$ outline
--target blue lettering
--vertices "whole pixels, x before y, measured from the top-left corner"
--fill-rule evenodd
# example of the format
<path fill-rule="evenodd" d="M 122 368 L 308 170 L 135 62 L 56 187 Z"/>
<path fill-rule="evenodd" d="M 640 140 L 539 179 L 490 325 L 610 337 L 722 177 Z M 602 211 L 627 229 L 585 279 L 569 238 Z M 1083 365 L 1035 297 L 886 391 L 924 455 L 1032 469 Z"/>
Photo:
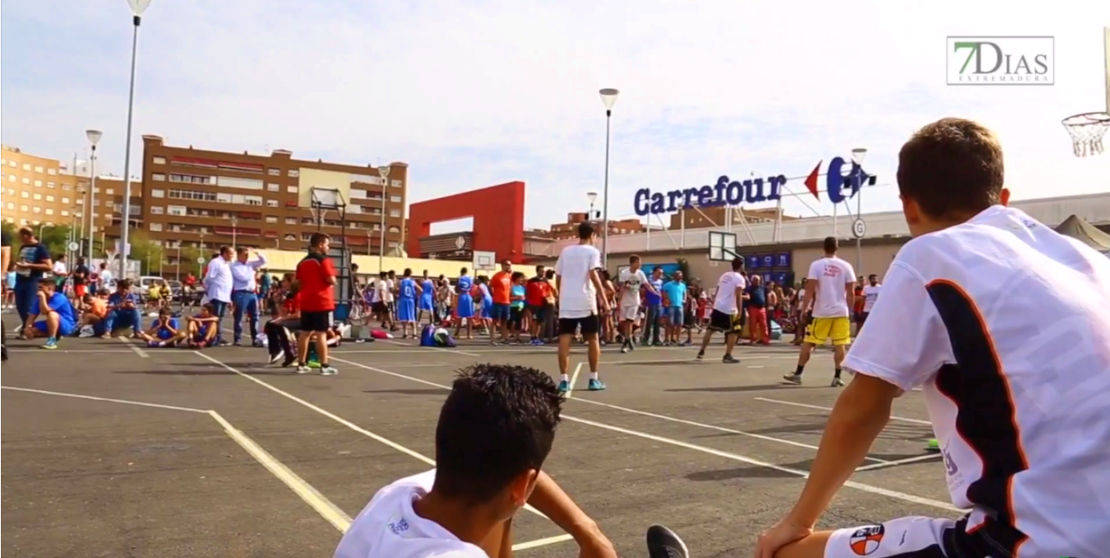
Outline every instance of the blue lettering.
<path fill-rule="evenodd" d="M 676 190 L 667 193 L 667 197 L 669 200 L 668 212 L 673 212 L 678 210 L 677 202 L 678 199 L 683 196 L 683 190 Z"/>
<path fill-rule="evenodd" d="M 693 209 L 694 205 L 692 199 L 698 196 L 700 189 L 698 188 L 689 188 L 683 191 L 684 200 L 683 207 L 685 209 Z"/>
<path fill-rule="evenodd" d="M 698 192 L 698 207 L 709 207 L 713 205 L 715 192 L 713 187 L 707 185 L 700 188 Z"/>
<path fill-rule="evenodd" d="M 827 193 L 829 198 L 832 203 L 837 204 L 841 203 L 846 197 L 842 194 L 842 189 L 844 182 L 844 178 L 842 174 L 842 168 L 845 162 L 841 157 L 834 157 L 830 162 L 827 171 Z"/>
<path fill-rule="evenodd" d="M 656 193 L 651 195 L 651 203 L 650 212 L 653 214 L 661 214 L 665 212 L 665 203 L 663 194 L 659 193 Z"/>
<path fill-rule="evenodd" d="M 645 216 L 651 213 L 647 200 L 652 195 L 649 189 L 644 188 L 637 191 L 634 200 L 634 205 L 635 213 L 639 216 Z"/>
<path fill-rule="evenodd" d="M 726 195 L 726 199 L 727 205 L 732 206 L 739 205 L 744 200 L 744 185 L 737 181 L 733 181 L 728 184 Z"/>
<path fill-rule="evenodd" d="M 746 202 L 750 203 L 755 203 L 767 200 L 763 193 L 764 180 L 761 177 L 753 180 L 745 181 L 745 185 L 747 190 Z"/>
<path fill-rule="evenodd" d="M 781 199 L 781 191 L 787 182 L 787 178 L 783 175 L 777 175 L 779 176 L 771 177 L 768 179 L 770 186 L 770 192 L 766 199 L 769 201 L 776 201 Z"/>
<path fill-rule="evenodd" d="M 728 176 L 721 176 L 716 183 L 714 187 L 716 195 L 715 199 L 710 204 L 710 206 L 720 206 L 727 204 L 725 192 L 728 186 L 729 180 Z"/>

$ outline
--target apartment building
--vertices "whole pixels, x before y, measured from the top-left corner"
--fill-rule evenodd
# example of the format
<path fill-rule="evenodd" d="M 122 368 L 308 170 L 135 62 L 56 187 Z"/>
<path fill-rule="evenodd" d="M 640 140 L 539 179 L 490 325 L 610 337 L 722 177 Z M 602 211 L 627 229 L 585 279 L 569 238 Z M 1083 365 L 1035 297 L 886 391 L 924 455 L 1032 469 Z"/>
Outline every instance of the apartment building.
<path fill-rule="evenodd" d="M 88 229 L 88 221 L 83 209 L 88 203 L 94 203 L 98 210 L 94 211 L 95 231 L 102 233 L 111 222 L 111 208 L 122 189 L 98 182 L 95 202 L 90 200 L 88 167 L 87 162 L 74 160 L 72 163 L 26 153 L 19 148 L 5 145 L 0 150 L 0 193 L 2 197 L 2 217 L 5 222 L 20 226 L 43 227 L 69 225 L 83 232 Z"/>
<path fill-rule="evenodd" d="M 320 229 L 333 237 L 333 243 L 346 243 L 356 255 L 381 253 L 381 234 L 384 222 L 386 253 L 400 249 L 404 234 L 407 191 L 407 163 L 391 162 L 387 185 L 374 165 L 361 166 L 293 159 L 291 151 L 277 149 L 266 155 L 214 151 L 166 145 L 162 136 L 144 135 L 142 187 L 134 190 L 129 226 L 145 230 L 151 240 L 166 248 L 166 273 L 175 272 L 177 248 L 210 249 L 227 244 L 253 248 L 302 250 L 312 233 Z M 333 202 L 334 192 L 345 205 L 345 237 L 341 228 L 340 210 L 331 210 L 317 216 L 311 208 L 313 188 L 324 202 Z M 108 231 L 108 238 L 118 238 L 122 219 L 117 218 Z"/>

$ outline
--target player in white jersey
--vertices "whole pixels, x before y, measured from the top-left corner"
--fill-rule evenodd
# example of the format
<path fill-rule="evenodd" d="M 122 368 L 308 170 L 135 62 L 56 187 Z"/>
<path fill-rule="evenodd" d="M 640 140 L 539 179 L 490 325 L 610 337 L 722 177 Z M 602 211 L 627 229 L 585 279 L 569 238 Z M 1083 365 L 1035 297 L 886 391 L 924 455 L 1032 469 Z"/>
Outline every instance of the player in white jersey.
<path fill-rule="evenodd" d="M 645 289 L 658 295 L 641 268 L 641 257 L 633 254 L 629 259 L 629 267 L 621 271 L 619 277 L 620 291 L 618 298 L 620 309 L 619 314 L 621 333 L 624 337 L 621 352 L 626 353 L 634 349 L 634 323 L 639 320 L 639 313 L 641 302 L 641 290 Z"/>
<path fill-rule="evenodd" d="M 901 249 L 884 278 L 883 292 L 844 364 L 855 376 L 836 403 L 802 495 L 788 516 L 760 537 L 758 558 L 1049 558 L 1110 555 L 1110 275 L 1110 260 L 1006 205 L 1002 151 L 992 132 L 971 121 L 946 118 L 920 129 L 902 148 L 897 176 L 906 220 L 914 238 Z M 889 420 L 893 398 L 921 385 L 943 455 L 952 504 L 971 511 L 961 519 L 910 517 L 866 527 L 813 533 L 813 527 L 841 485 L 849 478 Z"/>
<path fill-rule="evenodd" d="M 719 278 L 710 319 L 710 323 L 704 335 L 700 349 L 696 357 L 697 360 L 702 360 L 706 349 L 709 344 L 714 333 L 719 331 L 725 335 L 726 343 L 726 351 L 722 362 L 732 364 L 740 362 L 731 355 L 743 327 L 742 316 L 743 300 L 749 296 L 745 294 L 747 282 L 742 273 L 744 269 L 744 259 L 736 256 L 731 263 L 731 270 L 725 273 Z"/>
<path fill-rule="evenodd" d="M 851 341 L 850 302 L 854 300 L 855 276 L 853 267 L 847 262 L 837 257 L 838 241 L 835 237 L 827 237 L 824 241 L 824 257 L 813 262 L 808 270 L 803 307 L 803 315 L 807 309 L 811 315 L 795 371 L 782 377 L 787 383 L 801 384 L 804 369 L 815 346 L 822 345 L 831 339 L 834 349 L 834 376 L 831 387 L 843 387 L 841 366 L 846 354 L 846 347 Z"/>
<path fill-rule="evenodd" d="M 860 322 L 860 330 L 863 327 L 869 314 L 877 301 L 881 290 L 881 285 L 876 274 L 871 274 L 868 278 L 868 283 L 863 289 L 864 304 Z"/>

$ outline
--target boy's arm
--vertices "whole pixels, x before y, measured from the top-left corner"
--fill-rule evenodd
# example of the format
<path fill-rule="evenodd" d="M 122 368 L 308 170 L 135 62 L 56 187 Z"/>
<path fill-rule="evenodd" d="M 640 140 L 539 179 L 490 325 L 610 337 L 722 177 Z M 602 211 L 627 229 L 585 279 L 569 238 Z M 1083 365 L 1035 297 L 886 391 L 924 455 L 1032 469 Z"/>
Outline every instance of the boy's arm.
<path fill-rule="evenodd" d="M 570 497 L 548 474 L 540 470 L 536 486 L 528 503 L 552 520 L 556 525 L 572 536 L 583 551 L 583 555 L 598 556 L 617 556 L 612 544 L 601 531 L 596 522 L 588 516 L 576 505 Z"/>

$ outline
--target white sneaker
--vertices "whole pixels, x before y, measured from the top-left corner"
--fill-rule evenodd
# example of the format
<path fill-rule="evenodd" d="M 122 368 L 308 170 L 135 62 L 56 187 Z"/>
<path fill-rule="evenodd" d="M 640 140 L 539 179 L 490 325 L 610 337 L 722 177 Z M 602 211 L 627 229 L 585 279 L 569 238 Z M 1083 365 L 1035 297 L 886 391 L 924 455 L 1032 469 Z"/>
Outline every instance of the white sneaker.
<path fill-rule="evenodd" d="M 339 371 L 335 368 L 329 365 L 323 366 L 320 370 L 320 375 L 325 376 L 337 375 Z"/>
<path fill-rule="evenodd" d="M 305 365 L 298 365 L 296 369 L 296 373 L 299 374 L 310 374 L 312 371 L 312 369 Z"/>

